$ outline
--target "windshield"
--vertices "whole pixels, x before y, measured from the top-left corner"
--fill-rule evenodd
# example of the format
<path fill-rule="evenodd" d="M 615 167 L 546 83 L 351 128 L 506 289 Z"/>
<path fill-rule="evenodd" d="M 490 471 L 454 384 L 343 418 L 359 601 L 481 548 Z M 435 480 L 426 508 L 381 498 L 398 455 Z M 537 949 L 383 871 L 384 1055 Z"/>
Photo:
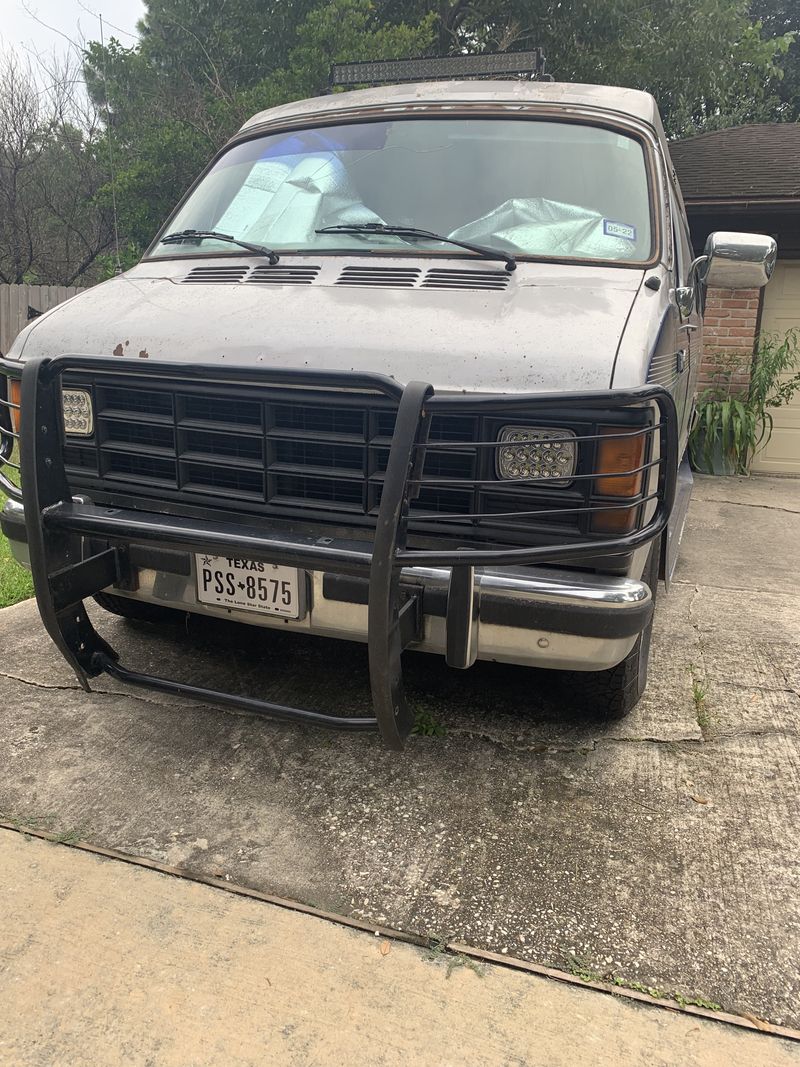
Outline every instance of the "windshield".
<path fill-rule="evenodd" d="M 418 119 L 401 118 L 285 132 L 256 138 L 230 148 L 214 165 L 167 227 L 166 233 L 191 229 L 217 232 L 278 251 L 413 251 L 415 255 L 444 252 L 446 245 L 377 233 L 317 233 L 322 227 L 369 223 L 412 226 L 446 236 L 536 257 L 642 262 L 650 259 L 652 248 L 649 189 L 643 145 L 634 138 L 603 127 L 550 121 L 473 118 Z M 231 245 L 210 237 L 154 246 L 151 257 L 231 252 Z M 471 255 L 449 248 L 448 255 Z"/>

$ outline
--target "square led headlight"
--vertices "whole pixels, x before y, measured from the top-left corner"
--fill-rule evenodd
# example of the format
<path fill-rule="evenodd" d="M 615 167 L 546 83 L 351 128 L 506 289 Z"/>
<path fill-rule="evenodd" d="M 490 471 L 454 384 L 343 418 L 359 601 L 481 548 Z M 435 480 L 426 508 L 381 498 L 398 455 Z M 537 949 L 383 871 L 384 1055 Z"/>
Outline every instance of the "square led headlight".
<path fill-rule="evenodd" d="M 70 435 L 87 437 L 92 435 L 94 426 L 92 400 L 91 395 L 88 391 L 80 389 L 64 388 L 62 392 L 62 403 L 65 434 Z"/>
<path fill-rule="evenodd" d="M 571 430 L 547 427 L 517 426 L 505 426 L 500 432 L 499 441 L 505 443 L 497 451 L 496 470 L 499 479 L 542 479 L 557 487 L 567 485 L 576 468 L 577 454 L 576 434 Z"/>

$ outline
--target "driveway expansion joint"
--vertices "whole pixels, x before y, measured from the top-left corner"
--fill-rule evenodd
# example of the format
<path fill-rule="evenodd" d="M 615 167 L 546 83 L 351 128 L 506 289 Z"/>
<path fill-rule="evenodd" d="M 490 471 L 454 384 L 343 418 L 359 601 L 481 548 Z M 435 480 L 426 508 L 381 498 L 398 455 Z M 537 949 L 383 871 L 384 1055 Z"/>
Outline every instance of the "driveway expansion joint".
<path fill-rule="evenodd" d="M 478 947 L 447 936 L 435 945 L 429 936 L 397 929 L 349 915 L 338 914 L 289 898 L 276 895 L 187 868 L 171 866 L 159 860 L 99 845 L 80 839 L 66 841 L 47 830 L 8 823 L 0 819 L 0 830 L 65 848 L 70 852 L 85 853 L 103 861 L 144 870 L 270 906 L 321 920 L 357 933 L 362 933 L 426 950 L 428 962 L 435 962 L 437 957 L 469 963 L 471 967 L 491 965 L 536 976 L 578 989 L 588 990 L 681 1015 L 771 1036 L 800 1042 L 800 1031 L 764 1019 L 748 1012 L 734 1012 L 655 991 L 647 991 L 633 983 L 612 980 L 604 975 L 582 977 L 565 969 Z"/>

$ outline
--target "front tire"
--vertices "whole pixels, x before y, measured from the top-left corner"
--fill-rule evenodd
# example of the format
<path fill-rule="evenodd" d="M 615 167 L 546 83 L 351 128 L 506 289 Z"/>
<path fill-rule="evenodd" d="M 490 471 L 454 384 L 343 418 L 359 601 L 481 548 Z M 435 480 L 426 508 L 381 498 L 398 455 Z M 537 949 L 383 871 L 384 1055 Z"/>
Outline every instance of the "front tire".
<path fill-rule="evenodd" d="M 653 621 L 652 615 L 647 627 L 642 631 L 628 655 L 617 665 L 604 671 L 590 672 L 579 676 L 586 706 L 607 721 L 622 719 L 630 713 L 642 697 L 646 688 Z M 657 596 L 660 544 L 659 540 L 653 544 L 641 579 L 650 587 L 654 604 Z"/>

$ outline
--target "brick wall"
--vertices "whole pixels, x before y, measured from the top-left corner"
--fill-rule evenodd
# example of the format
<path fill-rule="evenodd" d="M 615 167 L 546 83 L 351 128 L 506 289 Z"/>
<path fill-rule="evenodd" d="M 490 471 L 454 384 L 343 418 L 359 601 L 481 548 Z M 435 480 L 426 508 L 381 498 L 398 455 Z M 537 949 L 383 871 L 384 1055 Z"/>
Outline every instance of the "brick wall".
<path fill-rule="evenodd" d="M 713 383 L 712 376 L 722 357 L 728 365 L 732 367 L 731 386 L 745 388 L 748 384 L 758 328 L 761 294 L 760 289 L 742 290 L 708 289 L 704 320 L 704 349 L 698 384 L 699 391 Z"/>

